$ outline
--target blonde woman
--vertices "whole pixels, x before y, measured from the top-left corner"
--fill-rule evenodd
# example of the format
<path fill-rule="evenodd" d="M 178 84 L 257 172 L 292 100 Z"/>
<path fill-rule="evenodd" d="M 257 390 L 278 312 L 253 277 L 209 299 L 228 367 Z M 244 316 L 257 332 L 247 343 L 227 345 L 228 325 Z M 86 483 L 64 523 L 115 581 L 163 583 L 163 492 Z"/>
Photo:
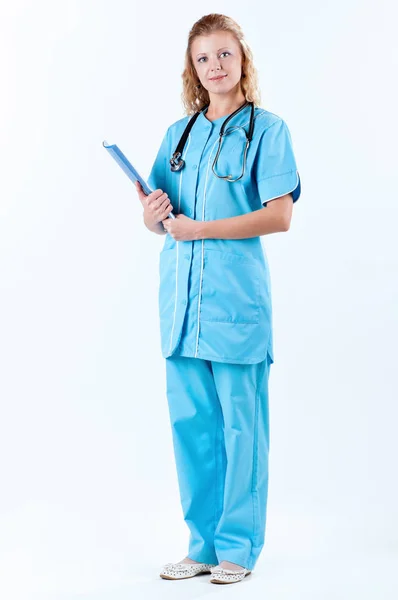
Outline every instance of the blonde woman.
<path fill-rule="evenodd" d="M 288 127 L 280 117 L 260 107 L 260 97 L 252 54 L 240 27 L 233 19 L 221 14 L 208 14 L 195 23 L 189 33 L 183 75 L 183 100 L 186 116 L 171 125 L 165 134 L 148 180 L 153 192 L 146 197 L 137 183 L 137 190 L 144 209 L 144 221 L 149 230 L 166 236 L 160 259 L 159 309 L 161 330 L 162 354 L 166 360 L 167 396 L 183 516 L 190 531 L 187 557 L 176 563 L 166 563 L 159 574 L 165 579 L 182 579 L 209 572 L 211 583 L 230 583 L 240 581 L 253 570 L 264 544 L 268 485 L 269 426 L 268 381 L 271 365 L 274 361 L 270 280 L 267 260 L 259 236 L 289 230 L 294 204 L 300 196 L 300 182 Z M 171 211 L 177 218 L 167 218 Z"/>

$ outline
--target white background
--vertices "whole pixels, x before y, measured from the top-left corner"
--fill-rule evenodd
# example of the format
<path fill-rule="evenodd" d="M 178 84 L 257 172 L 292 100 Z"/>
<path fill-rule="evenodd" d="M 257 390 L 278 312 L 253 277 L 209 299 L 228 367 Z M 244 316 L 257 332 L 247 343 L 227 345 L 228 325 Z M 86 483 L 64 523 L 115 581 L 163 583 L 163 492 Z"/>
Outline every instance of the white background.
<path fill-rule="evenodd" d="M 195 598 L 217 593 L 276 599 L 395 598 L 398 590 L 392 574 L 398 563 L 397 409 L 398 265 L 396 227 L 398 208 L 396 85 L 398 60 L 395 3 L 360 1 L 204 2 L 193 4 L 91 0 L 63 1 L 1 1 L 0 192 L 0 593 L 6 600 L 122 600 L 129 598 Z M 188 533 L 180 507 L 165 389 L 165 364 L 161 355 L 157 307 L 158 255 L 165 238 L 146 231 L 135 189 L 102 147 L 103 139 L 117 143 L 146 177 L 167 127 L 184 115 L 181 101 L 183 60 L 189 30 L 196 20 L 210 12 L 223 12 L 239 22 L 253 51 L 262 90 L 262 106 L 284 118 L 290 129 L 303 188 L 289 232 L 262 237 L 270 263 L 274 311 L 275 361 L 270 376 L 271 428 L 270 481 L 266 544 L 253 574 L 238 586 L 209 586 L 207 576 L 174 583 L 158 578 L 161 565 L 187 556 Z"/>

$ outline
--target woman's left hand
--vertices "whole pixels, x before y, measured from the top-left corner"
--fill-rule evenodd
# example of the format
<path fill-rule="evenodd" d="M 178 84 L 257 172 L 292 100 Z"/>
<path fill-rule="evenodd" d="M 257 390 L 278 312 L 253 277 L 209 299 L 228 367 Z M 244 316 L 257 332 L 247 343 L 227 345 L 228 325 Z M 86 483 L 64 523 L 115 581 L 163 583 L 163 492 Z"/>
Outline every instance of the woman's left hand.
<path fill-rule="evenodd" d="M 169 218 L 164 219 L 162 222 L 165 229 L 176 241 L 189 241 L 201 239 L 198 236 L 198 222 L 182 214 L 178 214 L 175 219 Z"/>

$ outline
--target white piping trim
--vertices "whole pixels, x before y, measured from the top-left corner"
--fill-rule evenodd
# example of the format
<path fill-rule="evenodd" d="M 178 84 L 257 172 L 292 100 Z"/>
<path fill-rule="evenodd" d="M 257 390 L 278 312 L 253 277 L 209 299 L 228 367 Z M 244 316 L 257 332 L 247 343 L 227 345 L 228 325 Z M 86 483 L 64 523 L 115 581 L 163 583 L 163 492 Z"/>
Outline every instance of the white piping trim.
<path fill-rule="evenodd" d="M 200 284 L 198 304 L 198 319 L 196 343 L 195 356 L 197 358 L 200 323 L 200 310 L 202 291 L 203 268 L 204 260 L 204 241 L 202 238 L 201 251 L 201 263 Z M 178 270 L 178 257 L 179 255 L 178 250 L 179 246 L 177 241 L 176 280 L 175 305 L 174 310 L 173 323 L 170 340 L 170 347 L 169 351 L 171 351 L 175 323 L 177 302 L 177 292 Z M 213 152 L 215 146 L 218 142 L 218 138 L 214 143 L 209 156 L 207 168 L 203 199 L 202 220 L 204 220 L 205 208 L 207 185 L 210 162 Z M 182 169 L 180 175 L 179 198 L 179 211 L 180 209 L 181 189 Z M 262 112 L 254 116 L 254 120 L 260 116 L 266 114 L 265 109 Z M 189 133 L 188 144 L 184 157 L 185 158 L 191 139 L 191 133 Z M 239 127 L 243 127 L 250 123 L 250 118 L 249 120 Z"/>
<path fill-rule="evenodd" d="M 261 200 L 261 202 L 262 204 L 270 202 L 272 200 L 279 198 L 292 192 L 297 188 L 299 181 L 299 177 L 298 170 L 296 170 L 296 174 L 297 178 L 296 181 L 296 185 L 289 191 L 269 199 L 265 200 Z M 266 178 L 263 179 L 258 181 L 262 181 L 268 179 Z"/>
<path fill-rule="evenodd" d="M 176 241 L 176 272 L 175 277 L 176 281 L 175 290 L 175 302 L 172 328 L 170 336 L 170 341 L 169 352 L 171 352 L 172 346 L 173 337 L 175 326 L 177 308 L 178 286 L 178 276 L 179 254 L 179 243 L 180 242 Z M 180 172 L 179 184 L 178 205 L 178 215 L 180 211 L 181 198 L 182 178 L 183 170 L 185 169 L 181 169 Z M 190 144 L 191 138 L 190 132 L 188 138 L 188 143 L 185 150 L 183 157 L 185 159 Z"/>
<path fill-rule="evenodd" d="M 204 260 L 204 239 L 202 239 L 201 250 L 201 268 L 199 288 L 198 309 L 198 318 L 197 333 L 196 342 L 195 357 L 197 357 L 198 349 L 199 332 L 200 324 L 200 310 L 202 291 L 203 268 Z M 215 145 L 218 143 L 218 138 L 214 143 L 210 152 L 208 162 L 206 174 L 206 178 L 204 188 L 203 200 L 202 217 L 202 221 L 204 221 L 205 209 L 207 185 L 209 169 L 210 163 Z"/>

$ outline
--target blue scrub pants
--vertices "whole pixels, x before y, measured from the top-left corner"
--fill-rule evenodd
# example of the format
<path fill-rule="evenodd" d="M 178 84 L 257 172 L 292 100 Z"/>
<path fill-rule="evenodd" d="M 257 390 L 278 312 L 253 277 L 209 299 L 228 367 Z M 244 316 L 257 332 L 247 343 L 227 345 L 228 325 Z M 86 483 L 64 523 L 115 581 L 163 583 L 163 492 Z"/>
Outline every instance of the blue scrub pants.
<path fill-rule="evenodd" d="M 269 425 L 268 384 L 270 357 L 257 364 L 232 364 L 176 355 L 166 358 L 167 396 L 180 495 L 184 518 L 190 531 L 188 556 L 195 561 L 213 564 L 226 560 L 251 570 L 254 566 L 264 545 L 268 486 Z"/>

